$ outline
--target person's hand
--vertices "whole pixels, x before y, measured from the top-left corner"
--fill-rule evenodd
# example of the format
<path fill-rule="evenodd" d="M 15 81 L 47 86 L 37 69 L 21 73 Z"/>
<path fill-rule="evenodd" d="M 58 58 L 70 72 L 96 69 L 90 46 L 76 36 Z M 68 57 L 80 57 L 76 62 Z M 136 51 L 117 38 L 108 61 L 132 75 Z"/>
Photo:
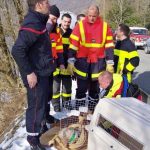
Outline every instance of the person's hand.
<path fill-rule="evenodd" d="M 60 66 L 60 70 L 63 69 L 65 69 L 65 67 L 62 63 Z"/>
<path fill-rule="evenodd" d="M 64 65 L 62 63 L 59 68 L 60 68 L 60 72 L 63 74 L 65 74 L 66 70 Z"/>
<path fill-rule="evenodd" d="M 107 64 L 106 69 L 106 71 L 109 71 L 110 73 L 114 73 L 114 69 L 113 64 Z"/>
<path fill-rule="evenodd" d="M 68 63 L 67 71 L 71 74 L 69 75 L 74 75 L 74 64 Z"/>
<path fill-rule="evenodd" d="M 31 89 L 35 87 L 37 83 L 37 77 L 33 71 L 31 74 L 27 75 L 27 79 L 29 86 Z"/>

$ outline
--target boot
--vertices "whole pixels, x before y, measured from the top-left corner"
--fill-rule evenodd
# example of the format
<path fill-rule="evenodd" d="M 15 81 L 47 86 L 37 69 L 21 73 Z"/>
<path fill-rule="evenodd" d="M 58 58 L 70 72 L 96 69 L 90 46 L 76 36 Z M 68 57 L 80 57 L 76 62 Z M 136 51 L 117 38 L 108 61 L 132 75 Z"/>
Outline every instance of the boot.
<path fill-rule="evenodd" d="M 36 145 L 31 145 L 30 148 L 32 150 L 46 150 L 46 148 L 44 148 L 40 143 Z"/>

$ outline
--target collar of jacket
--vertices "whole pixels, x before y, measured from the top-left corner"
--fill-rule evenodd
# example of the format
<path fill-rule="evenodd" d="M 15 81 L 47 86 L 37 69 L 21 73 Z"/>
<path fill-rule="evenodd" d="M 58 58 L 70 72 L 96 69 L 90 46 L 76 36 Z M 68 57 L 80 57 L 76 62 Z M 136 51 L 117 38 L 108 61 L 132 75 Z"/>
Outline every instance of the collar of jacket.
<path fill-rule="evenodd" d="M 120 39 L 121 43 L 125 42 L 129 40 L 128 36 L 127 38 L 126 38 L 122 40 L 121 41 Z"/>
<path fill-rule="evenodd" d="M 61 24 L 59 24 L 60 32 L 62 36 L 65 34 L 71 34 L 72 30 L 71 28 L 68 28 L 65 33 L 64 31 L 61 27 Z"/>
<path fill-rule="evenodd" d="M 87 15 L 83 21 L 84 22 L 85 22 L 92 25 L 99 24 L 101 22 L 103 22 L 101 18 L 99 17 L 98 16 L 96 20 L 93 24 L 89 23 L 88 17 Z"/>
<path fill-rule="evenodd" d="M 37 20 L 38 18 L 40 22 L 44 24 L 46 24 L 48 20 L 48 18 L 49 16 L 45 14 L 43 14 L 34 10 L 29 9 L 28 15 L 30 15 L 37 18 Z"/>

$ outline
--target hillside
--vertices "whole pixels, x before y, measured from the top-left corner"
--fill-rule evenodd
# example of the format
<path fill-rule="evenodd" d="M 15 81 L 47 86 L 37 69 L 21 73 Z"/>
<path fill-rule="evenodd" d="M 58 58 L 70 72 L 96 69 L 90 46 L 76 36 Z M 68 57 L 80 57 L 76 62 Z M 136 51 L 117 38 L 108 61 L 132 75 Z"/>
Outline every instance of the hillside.
<path fill-rule="evenodd" d="M 85 10 L 91 3 L 95 2 L 95 0 L 79 0 L 81 1 L 77 0 L 50 0 L 50 4 L 55 4 L 60 8 L 61 12 L 62 10 L 74 12 L 76 14 L 78 14 Z"/>

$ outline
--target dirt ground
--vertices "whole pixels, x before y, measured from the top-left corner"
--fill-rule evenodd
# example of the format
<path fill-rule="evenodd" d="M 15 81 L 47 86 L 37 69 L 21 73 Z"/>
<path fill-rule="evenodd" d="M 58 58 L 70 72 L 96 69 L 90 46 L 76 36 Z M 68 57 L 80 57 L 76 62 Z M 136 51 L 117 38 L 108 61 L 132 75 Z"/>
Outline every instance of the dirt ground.
<path fill-rule="evenodd" d="M 10 101 L 11 102 L 0 102 L 0 139 L 2 139 L 5 133 L 10 131 L 9 130 L 13 127 L 11 127 L 17 117 L 19 117 L 24 111 L 26 104 L 26 96 L 25 96 L 26 94 L 24 92 L 22 93 L 21 94 L 16 96 L 15 99 Z"/>

